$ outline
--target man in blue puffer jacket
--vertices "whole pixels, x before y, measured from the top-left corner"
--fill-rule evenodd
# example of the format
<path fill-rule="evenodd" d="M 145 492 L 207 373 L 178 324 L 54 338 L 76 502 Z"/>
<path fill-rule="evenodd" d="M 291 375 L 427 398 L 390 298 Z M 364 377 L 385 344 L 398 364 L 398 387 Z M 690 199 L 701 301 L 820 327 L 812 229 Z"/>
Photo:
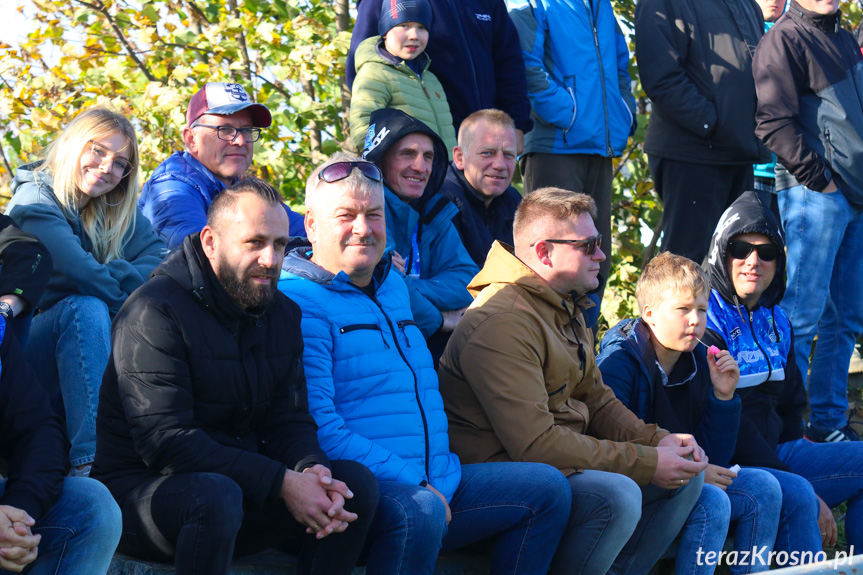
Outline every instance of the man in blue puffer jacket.
<path fill-rule="evenodd" d="M 263 128 L 268 128 L 272 121 L 270 112 L 264 105 L 253 103 L 240 83 L 208 83 L 191 98 L 186 114 L 187 124 L 183 131 L 183 140 L 188 150 L 175 152 L 156 168 L 150 178 L 143 186 L 138 205 L 155 230 L 165 241 L 170 249 L 180 246 L 187 235 L 201 231 L 205 225 L 208 207 L 217 194 L 243 177 L 253 160 L 254 144 Z M 284 206 L 289 218 L 291 235 L 304 235 L 302 216 Z"/>
<path fill-rule="evenodd" d="M 513 10 L 510 15 L 518 30 L 527 73 L 528 95 L 531 103 L 534 128 L 525 138 L 523 169 L 525 194 L 544 187 L 555 187 L 587 194 L 594 198 L 597 208 L 596 228 L 608 242 L 611 237 L 612 158 L 622 154 L 636 126 L 635 105 L 630 86 L 628 49 L 609 0 L 573 3 L 560 0 L 535 0 Z M 609 274 L 611 257 L 600 263 L 600 299 Z"/>
<path fill-rule="evenodd" d="M 372 164 L 341 152 L 314 171 L 306 186 L 306 229 L 312 248 L 300 247 L 287 255 L 278 287 L 301 307 L 305 371 L 309 394 L 309 408 L 318 425 L 318 440 L 328 456 L 356 460 L 367 466 L 378 479 L 382 498 L 367 542 L 369 574 L 431 574 L 439 550 L 454 549 L 497 535 L 491 573 L 546 573 L 568 517 L 570 493 L 565 477 L 549 465 L 526 463 L 494 463 L 463 466 L 449 448 L 448 425 L 431 356 L 411 312 L 409 292 L 402 275 L 394 270 L 390 252 L 385 258 L 386 224 L 381 170 Z"/>

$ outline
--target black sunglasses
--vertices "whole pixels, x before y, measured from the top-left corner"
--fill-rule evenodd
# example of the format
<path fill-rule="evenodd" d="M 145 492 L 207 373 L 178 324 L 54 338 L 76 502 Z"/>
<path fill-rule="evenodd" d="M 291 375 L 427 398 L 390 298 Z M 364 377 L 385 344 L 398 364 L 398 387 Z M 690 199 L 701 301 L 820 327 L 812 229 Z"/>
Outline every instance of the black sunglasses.
<path fill-rule="evenodd" d="M 728 244 L 728 253 L 732 258 L 742 260 L 747 259 L 754 250 L 762 261 L 775 261 L 779 256 L 779 248 L 775 243 L 761 244 L 753 244 L 741 241 L 730 241 Z"/>
<path fill-rule="evenodd" d="M 540 240 L 548 243 L 569 244 L 577 246 L 584 245 L 586 254 L 592 256 L 597 248 L 601 248 L 602 234 L 598 234 L 598 235 L 581 240 L 575 239 L 550 239 Z M 529 245 L 532 247 L 539 242 L 535 242 Z"/>
<path fill-rule="evenodd" d="M 325 167 L 318 174 L 318 181 L 322 180 L 328 183 L 333 183 L 347 178 L 355 168 L 359 169 L 362 174 L 367 178 L 377 182 L 382 182 L 382 174 L 379 168 L 373 163 L 364 161 L 345 161 L 343 162 L 336 162 Z"/>

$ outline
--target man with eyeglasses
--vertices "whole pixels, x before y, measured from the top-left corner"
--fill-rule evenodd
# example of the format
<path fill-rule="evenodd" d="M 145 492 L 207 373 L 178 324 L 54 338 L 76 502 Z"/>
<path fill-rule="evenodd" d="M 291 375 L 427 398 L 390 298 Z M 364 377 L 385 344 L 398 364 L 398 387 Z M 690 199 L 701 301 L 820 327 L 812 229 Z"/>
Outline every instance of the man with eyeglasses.
<path fill-rule="evenodd" d="M 187 150 L 175 152 L 156 168 L 142 189 L 138 204 L 144 214 L 171 249 L 179 246 L 187 235 L 201 231 L 206 223 L 207 210 L 214 197 L 244 176 L 253 160 L 254 142 L 258 140 L 263 129 L 271 126 L 272 116 L 266 106 L 252 102 L 242 85 L 234 83 L 209 82 L 191 98 L 186 114 L 187 124 L 183 131 L 183 140 Z M 301 216 L 284 206 L 289 217 L 290 235 L 305 235 Z"/>
<path fill-rule="evenodd" d="M 492 464 L 463 466 L 449 448 L 447 422 L 430 353 L 413 317 L 406 281 L 392 263 L 392 252 L 385 253 L 387 232 L 383 175 L 376 165 L 339 152 L 314 171 L 306 183 L 306 229 L 310 245 L 295 249 L 286 256 L 279 288 L 301 307 L 305 373 L 309 391 L 309 410 L 318 425 L 318 437 L 327 456 L 355 460 L 367 466 L 378 479 L 381 498 L 367 541 L 368 573 L 395 575 L 432 575 L 438 551 L 456 549 L 496 535 L 491 573 L 545 574 L 565 523 L 569 494 L 564 480 L 554 468 L 537 464 Z"/>
<path fill-rule="evenodd" d="M 700 495 L 707 458 L 691 435 L 673 434 L 639 419 L 604 385 L 596 365 L 592 332 L 583 323 L 582 308 L 594 305 L 585 294 L 597 287 L 600 264 L 605 258 L 593 218 L 597 210 L 591 196 L 555 188 L 541 188 L 524 197 L 514 217 L 514 252 L 496 241 L 485 264 L 468 288 L 476 299 L 455 330 L 440 361 L 440 387 L 449 421 L 450 446 L 465 464 L 498 461 L 530 461 L 551 464 L 567 476 L 573 498 L 569 522 L 550 568 L 552 574 L 647 574 L 673 540 Z"/>
<path fill-rule="evenodd" d="M 743 402 L 736 449 L 730 463 L 766 469 L 778 479 L 783 493 L 783 512 L 775 549 L 800 550 L 834 546 L 837 539 L 837 526 L 830 508 L 847 501 L 845 531 L 847 542 L 851 547 L 863 548 L 863 445 L 859 442 L 813 442 L 804 437 L 803 412 L 807 405 L 804 377 L 795 356 L 798 350 L 791 322 L 780 304 L 786 291 L 784 278 L 786 266 L 785 241 L 777 220 L 756 192 L 746 192 L 723 214 L 713 235 L 706 265 L 711 287 L 704 343 L 728 350 L 740 366 L 740 377 L 737 392 Z M 785 509 L 806 506 L 812 507 L 801 512 L 813 517 L 809 524 L 783 530 Z M 809 481 L 801 489 L 799 475 Z"/>

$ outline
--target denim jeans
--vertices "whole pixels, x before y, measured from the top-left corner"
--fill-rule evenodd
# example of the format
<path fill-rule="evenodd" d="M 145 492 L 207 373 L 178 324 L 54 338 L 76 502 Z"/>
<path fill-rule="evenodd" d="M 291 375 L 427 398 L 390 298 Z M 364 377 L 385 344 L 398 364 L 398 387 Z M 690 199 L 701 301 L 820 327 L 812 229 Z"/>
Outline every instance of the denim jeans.
<path fill-rule="evenodd" d="M 390 481 L 380 481 L 380 503 L 368 538 L 367 575 L 428 575 L 433 573 L 439 551 L 457 549 L 497 535 L 493 550 L 491 572 L 497 575 L 518 574 L 545 574 L 567 522 L 571 501 L 570 488 L 563 474 L 553 467 L 537 463 L 483 463 L 462 466 L 462 478 L 450 502 L 452 520 L 447 526 L 443 502 L 431 491 L 423 487 Z"/>
<path fill-rule="evenodd" d="M 729 566 L 732 574 L 769 571 L 769 564 L 751 560 L 752 549 L 756 549 L 764 553 L 758 556 L 766 558 L 773 549 L 780 517 L 782 494 L 779 482 L 770 474 L 762 470 L 753 468 L 742 468 L 731 485 L 724 490 L 713 485 L 705 484 L 701 494 L 682 531 L 675 571 L 676 575 L 693 574 L 710 574 L 715 571 L 716 561 L 706 559 L 706 553 L 713 551 L 717 553 L 723 549 L 730 521 L 735 522 L 733 551 L 749 552 L 744 562 L 742 553 L 738 553 L 738 564 Z"/>
<path fill-rule="evenodd" d="M 792 551 L 817 553 L 822 547 L 818 524 L 818 503 L 811 485 L 807 480 L 796 473 L 766 468 L 762 468 L 778 479 L 782 492 L 782 507 L 779 526 L 774 547 L 777 552 L 785 551 L 790 553 Z"/>
<path fill-rule="evenodd" d="M 642 494 L 637 484 L 628 477 L 620 474 L 594 470 L 587 470 L 568 476 L 572 496 L 572 506 L 568 524 L 554 557 L 550 574 L 555 575 L 604 575 L 634 531 L 641 516 Z"/>
<path fill-rule="evenodd" d="M 641 517 L 634 532 L 618 555 L 608 573 L 614 575 L 646 575 L 666 551 L 681 529 L 699 497 L 702 490 L 704 474 L 701 473 L 684 486 L 678 489 L 666 490 L 653 485 L 641 487 L 642 497 Z"/>
<path fill-rule="evenodd" d="M 72 295 L 61 300 L 50 308 L 36 315 L 32 321 L 29 344 L 24 354 L 39 379 L 49 392 L 56 406 L 61 397 L 69 437 L 71 442 L 70 461 L 73 466 L 93 463 L 96 446 L 95 424 L 99 391 L 102 379 L 110 355 L 110 331 L 111 321 L 107 306 L 102 300 L 90 296 Z"/>
<path fill-rule="evenodd" d="M 85 573 L 89 575 L 105 575 L 121 535 L 121 523 L 120 510 L 107 488 L 96 480 L 82 477 L 65 478 L 60 498 L 48 512 L 36 522 L 31 532 L 42 535 L 37 558 L 24 572 L 31 575 L 73 575 Z M 6 480 L 0 480 L 0 497 L 4 490 Z"/>
<path fill-rule="evenodd" d="M 218 473 L 184 473 L 167 476 L 157 476 L 144 482 L 120 501 L 123 517 L 123 535 L 119 547 L 121 552 L 146 559 L 174 563 L 176 575 L 226 575 L 233 557 L 255 553 L 271 548 L 285 546 L 299 555 L 296 573 L 300 575 L 349 575 L 357 563 L 377 504 L 377 483 L 371 472 L 361 464 L 351 461 L 331 461 L 333 477 L 345 481 L 355 496 L 346 502 L 346 508 L 359 516 L 343 533 L 333 534 L 319 540 L 305 533 L 305 527 L 292 517 L 282 500 L 262 507 L 244 501 L 242 490 L 232 479 Z"/>
<path fill-rule="evenodd" d="M 843 502 L 847 502 L 847 509 L 845 519 L 845 533 L 848 544 L 854 546 L 858 553 L 863 549 L 863 442 L 815 443 L 801 439 L 779 445 L 777 451 L 780 457 L 794 472 L 809 482 L 814 491 L 831 508 Z M 820 542 L 816 524 L 815 534 Z"/>
<path fill-rule="evenodd" d="M 841 192 L 826 194 L 812 191 L 802 185 L 779 191 L 779 206 L 786 235 L 787 253 L 787 288 L 781 304 L 794 329 L 796 361 L 805 379 L 810 367 L 809 356 L 816 333 L 818 339 L 812 359 L 808 388 L 811 408 L 810 421 L 815 426 L 830 430 L 847 425 L 847 381 L 848 369 L 856 338 L 863 332 L 863 299 L 860 292 L 863 281 L 863 219 L 860 211 L 851 206 Z"/>

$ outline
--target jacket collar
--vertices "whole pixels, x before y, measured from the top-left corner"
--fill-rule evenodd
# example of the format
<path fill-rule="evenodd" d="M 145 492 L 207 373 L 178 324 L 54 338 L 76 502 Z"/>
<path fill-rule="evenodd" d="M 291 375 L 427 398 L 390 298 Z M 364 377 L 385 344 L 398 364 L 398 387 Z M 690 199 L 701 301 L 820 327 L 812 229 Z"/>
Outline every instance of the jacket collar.
<path fill-rule="evenodd" d="M 841 18 L 841 10 L 837 10 L 835 13 L 827 15 L 819 14 L 805 9 L 798 4 L 796 0 L 791 0 L 787 12 L 792 15 L 800 19 L 825 32 L 838 32 L 840 28 Z"/>

